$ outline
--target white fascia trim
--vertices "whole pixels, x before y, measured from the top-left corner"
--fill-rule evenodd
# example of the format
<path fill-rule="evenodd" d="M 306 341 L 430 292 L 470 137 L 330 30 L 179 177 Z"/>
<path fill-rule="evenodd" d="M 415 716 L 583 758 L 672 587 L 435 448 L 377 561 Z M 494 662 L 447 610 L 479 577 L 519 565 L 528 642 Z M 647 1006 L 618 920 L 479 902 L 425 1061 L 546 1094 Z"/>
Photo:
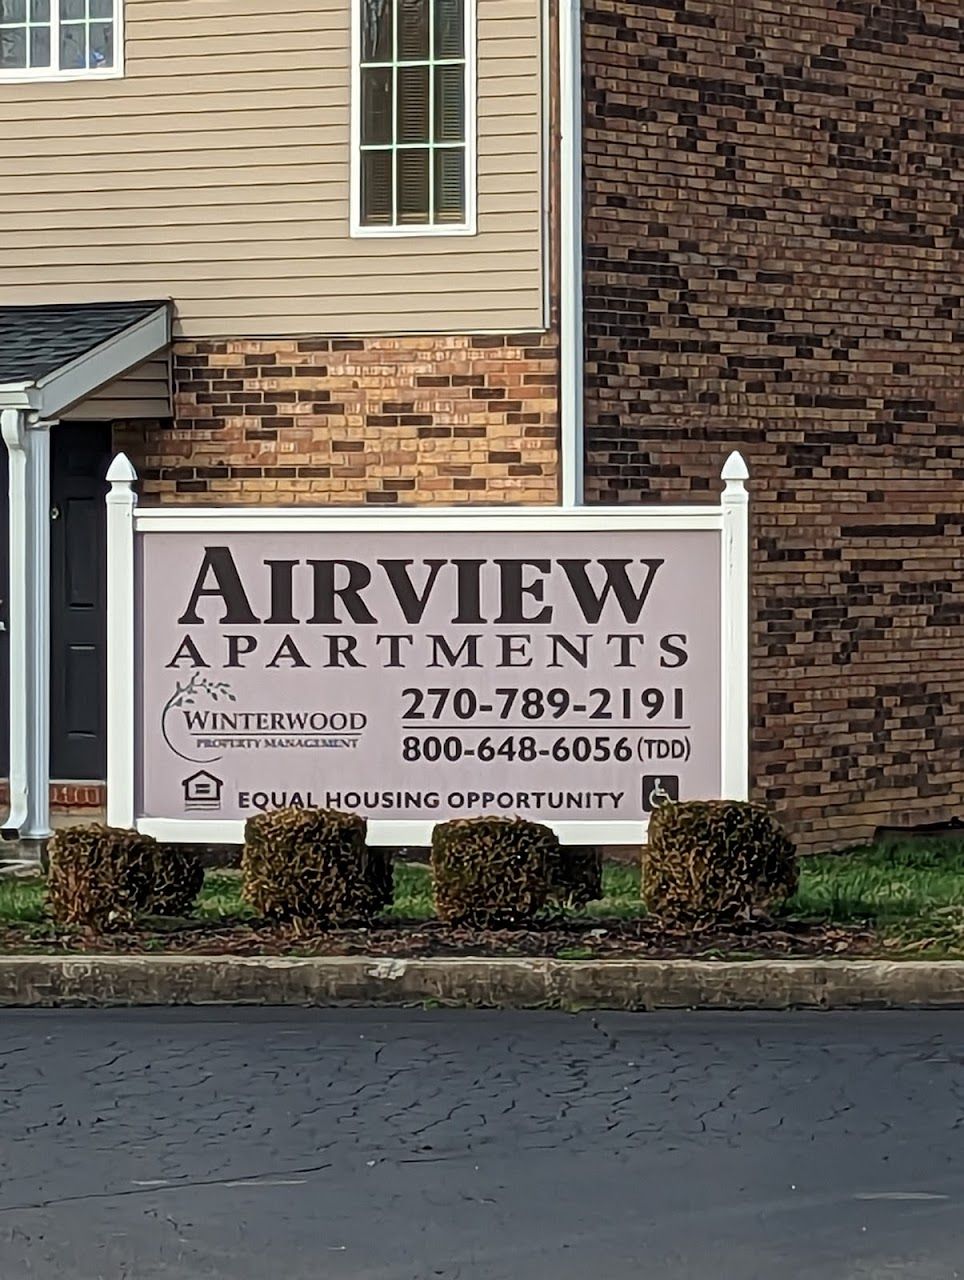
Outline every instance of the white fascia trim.
<path fill-rule="evenodd" d="M 7 409 L 14 409 L 26 412 L 32 408 L 31 391 L 33 384 L 25 382 L 20 383 L 0 384 L 0 410 Z"/>
<path fill-rule="evenodd" d="M 170 308 L 165 305 L 102 344 L 38 380 L 30 393 L 31 407 L 43 419 L 57 418 L 64 412 L 164 349 L 171 341 Z"/>

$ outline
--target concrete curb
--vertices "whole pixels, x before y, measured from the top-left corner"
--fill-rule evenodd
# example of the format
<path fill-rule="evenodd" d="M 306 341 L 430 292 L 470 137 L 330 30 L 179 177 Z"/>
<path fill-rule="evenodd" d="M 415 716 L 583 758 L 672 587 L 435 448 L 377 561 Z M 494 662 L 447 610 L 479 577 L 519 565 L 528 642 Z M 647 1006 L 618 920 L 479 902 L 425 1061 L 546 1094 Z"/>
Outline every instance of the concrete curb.
<path fill-rule="evenodd" d="M 365 957 L 299 958 L 213 956 L 0 956 L 0 1007 L 211 1005 L 416 1005 L 430 1002 L 449 1006 L 480 1007 L 647 1010 L 677 1008 L 735 1009 L 964 1008 L 964 962 L 898 962 L 879 960 L 778 960 L 728 962 L 619 960 L 575 961 L 500 958 L 392 959 Z"/>

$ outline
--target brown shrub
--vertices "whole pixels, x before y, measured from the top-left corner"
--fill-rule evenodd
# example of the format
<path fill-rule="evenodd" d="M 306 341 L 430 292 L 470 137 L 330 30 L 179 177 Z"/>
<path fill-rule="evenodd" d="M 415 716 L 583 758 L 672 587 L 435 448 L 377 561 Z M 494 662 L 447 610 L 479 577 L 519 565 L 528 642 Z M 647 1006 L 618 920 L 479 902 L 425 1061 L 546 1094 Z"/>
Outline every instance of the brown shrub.
<path fill-rule="evenodd" d="M 367 851 L 368 859 L 368 869 L 367 873 L 373 896 L 374 910 L 379 911 L 391 906 L 394 900 L 394 849 L 387 847 L 369 847 Z"/>
<path fill-rule="evenodd" d="M 729 801 L 689 801 L 662 805 L 653 813 L 649 828 L 649 843 L 643 854 L 642 895 L 650 911 L 672 924 L 704 925 L 746 919 L 775 910 L 797 890 L 798 874 L 794 845 L 777 821 L 759 804 Z"/>
<path fill-rule="evenodd" d="M 591 847 L 559 846 L 550 859 L 550 875 L 549 900 L 560 907 L 579 908 L 604 896 L 602 875 L 603 865 L 602 854 L 599 849 Z"/>
<path fill-rule="evenodd" d="M 47 885 L 48 900 L 53 918 L 59 925 L 80 925 L 100 931 L 130 925 L 148 903 L 154 881 L 154 862 L 157 846 L 152 838 L 133 831 L 114 829 L 98 824 L 62 828 L 55 832 L 48 846 L 49 867 Z"/>
<path fill-rule="evenodd" d="M 522 820 L 486 817 L 448 821 L 434 827 L 431 859 L 435 905 L 439 918 L 448 923 L 463 923 L 481 927 L 513 926 L 529 922 L 544 906 L 549 895 L 553 862 L 559 851 L 558 839 L 548 827 Z"/>
<path fill-rule="evenodd" d="M 254 816 L 246 822 L 242 865 L 244 897 L 258 914 L 302 930 L 357 922 L 372 917 L 391 899 L 391 873 L 384 852 L 368 850 L 365 841 L 367 825 L 362 817 L 333 810 L 288 808 Z"/>
<path fill-rule="evenodd" d="M 197 853 L 188 846 L 166 844 L 156 846 L 154 857 L 154 873 L 153 884 L 145 909 L 148 914 L 166 916 L 185 916 L 191 913 L 204 881 L 204 871 Z"/>

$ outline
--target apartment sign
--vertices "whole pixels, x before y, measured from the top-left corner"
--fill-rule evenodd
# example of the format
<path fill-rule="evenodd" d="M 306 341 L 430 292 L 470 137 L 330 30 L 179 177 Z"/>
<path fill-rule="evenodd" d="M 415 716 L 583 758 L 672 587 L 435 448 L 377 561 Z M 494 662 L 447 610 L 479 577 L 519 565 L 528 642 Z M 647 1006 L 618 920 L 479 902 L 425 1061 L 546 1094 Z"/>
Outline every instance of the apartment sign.
<path fill-rule="evenodd" d="M 170 840 L 239 840 L 252 814 L 289 805 L 333 807 L 364 814 L 375 843 L 425 843 L 434 824 L 452 817 L 518 816 L 550 823 L 566 841 L 640 841 L 653 808 L 669 799 L 741 796 L 746 793 L 746 495 L 741 476 L 728 482 L 721 506 L 669 509 L 349 514 L 331 508 L 271 512 L 135 509 L 126 481 L 114 481 L 109 501 L 114 585 L 109 608 L 110 683 L 109 816 Z M 127 671 L 132 697 L 115 681 Z"/>

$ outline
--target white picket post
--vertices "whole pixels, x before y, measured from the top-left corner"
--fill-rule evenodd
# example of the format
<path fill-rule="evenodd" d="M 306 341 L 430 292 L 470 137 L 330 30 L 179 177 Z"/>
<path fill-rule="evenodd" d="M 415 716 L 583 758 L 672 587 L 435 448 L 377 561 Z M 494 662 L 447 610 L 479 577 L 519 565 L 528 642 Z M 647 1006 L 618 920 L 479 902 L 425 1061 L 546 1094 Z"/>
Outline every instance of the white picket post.
<path fill-rule="evenodd" d="M 746 487 L 749 471 L 741 454 L 735 450 L 728 458 L 722 470 L 724 489 L 721 499 L 722 517 L 722 660 L 721 683 L 722 718 L 722 796 L 727 799 L 747 800 L 750 792 L 750 749 L 749 614 L 750 596 L 749 565 L 749 495 Z"/>
<path fill-rule="evenodd" d="M 135 639 L 134 516 L 137 500 L 133 487 L 137 474 L 125 454 L 120 453 L 113 460 L 107 473 L 110 488 L 106 498 L 107 510 L 107 821 L 112 827 L 131 828 L 135 822 Z"/>

